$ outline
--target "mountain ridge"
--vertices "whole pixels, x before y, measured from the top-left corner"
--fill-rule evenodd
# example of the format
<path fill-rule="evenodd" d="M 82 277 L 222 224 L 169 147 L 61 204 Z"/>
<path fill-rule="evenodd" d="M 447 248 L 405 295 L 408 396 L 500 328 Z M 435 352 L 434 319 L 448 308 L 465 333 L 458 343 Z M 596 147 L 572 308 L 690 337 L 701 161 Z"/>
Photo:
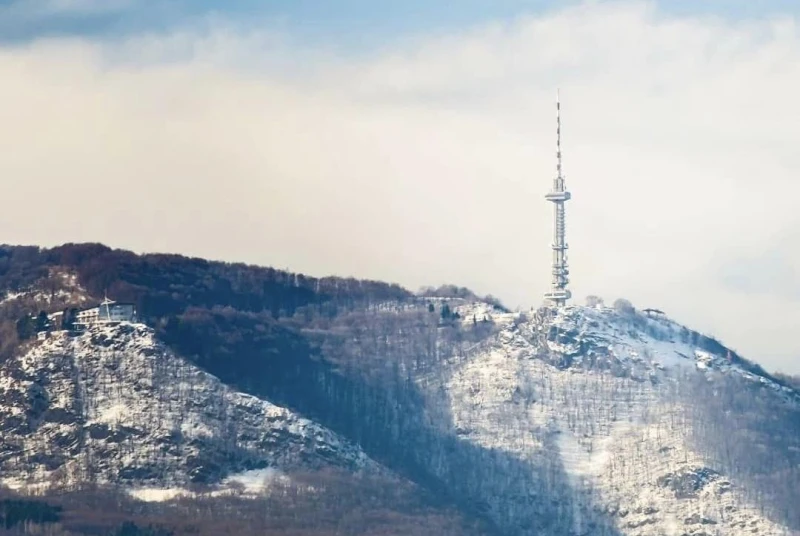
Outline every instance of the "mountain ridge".
<path fill-rule="evenodd" d="M 61 307 L 65 300 L 94 299 L 102 286 L 134 294 L 151 329 L 140 327 L 170 358 L 215 379 L 225 392 L 241 392 L 303 418 L 354 445 L 389 474 L 413 483 L 482 525 L 485 534 L 621 535 L 678 534 L 796 534 L 800 521 L 790 504 L 800 489 L 800 414 L 797 391 L 790 380 L 769 373 L 718 342 L 658 314 L 648 315 L 621 301 L 618 307 L 580 306 L 512 313 L 490 298 L 485 300 L 458 286 L 424 290 L 418 295 L 382 283 L 328 282 L 336 292 L 318 295 L 316 285 L 297 286 L 299 279 L 255 268 L 222 265 L 174 256 L 143 258 L 90 245 L 0 256 L 0 284 L 21 280 L 22 267 L 44 263 L 28 289 L 0 287 L 18 293 L 0 303 L 0 319 L 12 320 L 27 307 Z M 9 366 L 37 348 L 47 348 L 50 362 L 58 361 L 53 340 L 18 344 L 2 366 Z M 226 461 L 212 479 L 217 483 L 246 466 Z M 292 446 L 290 439 L 264 448 L 263 459 Z M 135 387 L 136 374 L 119 377 L 119 385 Z M 102 356 L 104 342 L 94 348 L 83 353 Z M 92 333 L 68 339 L 82 345 Z M 169 387 L 150 398 L 169 397 Z M 273 283 L 285 290 L 272 297 Z M 122 352 L 135 360 L 135 348 Z"/>

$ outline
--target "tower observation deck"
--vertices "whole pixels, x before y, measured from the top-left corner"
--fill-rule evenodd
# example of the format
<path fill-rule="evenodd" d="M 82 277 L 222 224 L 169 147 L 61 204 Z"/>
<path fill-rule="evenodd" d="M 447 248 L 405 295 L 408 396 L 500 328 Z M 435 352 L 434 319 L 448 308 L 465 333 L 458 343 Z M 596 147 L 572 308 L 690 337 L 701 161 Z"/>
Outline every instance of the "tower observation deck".
<path fill-rule="evenodd" d="M 552 256 L 551 288 L 544 297 L 557 307 L 565 305 L 566 301 L 571 298 L 571 292 L 567 288 L 569 281 L 569 273 L 567 259 L 567 251 L 568 247 L 565 236 L 565 202 L 571 199 L 571 194 L 566 189 L 564 177 L 562 171 L 560 99 L 557 93 L 557 100 L 556 104 L 557 112 L 557 174 L 553 182 L 553 188 L 544 198 L 554 204 L 554 227 L 553 242 L 551 246 Z"/>

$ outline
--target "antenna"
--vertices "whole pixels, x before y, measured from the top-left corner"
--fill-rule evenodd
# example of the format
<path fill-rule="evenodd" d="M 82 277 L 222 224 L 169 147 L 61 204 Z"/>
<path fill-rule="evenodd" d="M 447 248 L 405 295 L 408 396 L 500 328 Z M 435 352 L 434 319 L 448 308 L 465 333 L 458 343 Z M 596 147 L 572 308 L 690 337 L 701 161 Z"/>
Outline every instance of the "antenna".
<path fill-rule="evenodd" d="M 544 198 L 554 204 L 554 227 L 553 242 L 551 246 L 553 255 L 551 289 L 544 297 L 558 307 L 564 306 L 572 293 L 566 288 L 569 282 L 569 273 L 566 252 L 568 248 L 565 237 L 565 202 L 571 199 L 571 194 L 566 190 L 564 177 L 562 171 L 561 132 L 561 118 L 560 89 L 557 89 L 556 108 L 557 134 L 556 138 L 557 152 L 557 174 L 553 182 L 553 188 Z"/>
<path fill-rule="evenodd" d="M 557 118 L 557 177 L 562 179 L 562 163 L 561 140 L 561 119 L 560 96 L 560 87 L 557 91 L 556 105 L 557 113 L 556 120 Z"/>
<path fill-rule="evenodd" d="M 107 295 L 107 291 L 108 290 L 104 291 L 104 298 L 103 303 L 102 301 L 99 308 L 98 306 L 98 312 L 100 312 L 100 309 L 104 304 L 106 308 L 106 320 L 110 320 L 110 309 L 109 305 L 115 303 L 114 301 L 109 299 Z"/>

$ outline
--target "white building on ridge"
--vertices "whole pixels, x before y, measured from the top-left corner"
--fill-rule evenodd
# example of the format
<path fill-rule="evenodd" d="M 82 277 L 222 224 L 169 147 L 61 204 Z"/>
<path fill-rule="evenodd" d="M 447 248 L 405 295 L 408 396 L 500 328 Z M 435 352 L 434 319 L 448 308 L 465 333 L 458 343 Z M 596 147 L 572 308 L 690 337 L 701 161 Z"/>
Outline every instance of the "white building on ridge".
<path fill-rule="evenodd" d="M 133 322 L 136 318 L 135 306 L 130 303 L 118 303 L 111 300 L 106 297 L 98 306 L 82 310 L 77 313 L 74 321 L 76 325 L 85 326 L 104 323 Z"/>

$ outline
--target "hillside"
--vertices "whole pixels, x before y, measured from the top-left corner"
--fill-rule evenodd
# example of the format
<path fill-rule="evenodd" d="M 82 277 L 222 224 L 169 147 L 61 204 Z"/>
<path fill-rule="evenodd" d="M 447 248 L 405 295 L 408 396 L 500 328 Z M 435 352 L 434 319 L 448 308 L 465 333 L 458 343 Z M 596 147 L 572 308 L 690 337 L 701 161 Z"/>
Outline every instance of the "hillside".
<path fill-rule="evenodd" d="M 457 434 L 467 442 L 506 453 L 527 469 L 525 478 L 516 477 L 514 493 L 494 483 L 505 479 L 482 479 L 485 496 L 497 498 L 491 507 L 513 519 L 513 524 L 539 526 L 541 533 L 640 534 L 788 534 L 800 527 L 796 503 L 800 485 L 800 393 L 766 376 L 752 373 L 750 364 L 732 362 L 725 348 L 716 354 L 699 348 L 690 331 L 666 318 L 651 318 L 629 311 L 571 306 L 554 313 L 546 310 L 526 322 L 505 314 L 499 337 L 456 365 L 444 382 Z"/>
<path fill-rule="evenodd" d="M 414 294 L 394 285 L 333 278 L 318 279 L 267 269 L 161 255 L 138 256 L 94 245 L 70 245 L 55 249 L 5 248 L 0 255 L 0 327 L 9 334 L 20 314 L 97 301 L 104 293 L 137 303 L 145 325 L 121 325 L 115 330 L 57 336 L 45 341 L 0 339 L 5 352 L 0 388 L 9 400 L 2 420 L 20 454 L 3 457 L 4 478 L 24 491 L 37 482 L 64 481 L 46 475 L 49 466 L 70 458 L 91 471 L 72 471 L 66 480 L 80 488 L 80 474 L 91 474 L 95 485 L 191 490 L 199 483 L 236 489 L 253 481 L 246 471 L 278 467 L 296 487 L 305 471 L 321 490 L 324 471 L 335 471 L 356 494 L 337 506 L 313 499 L 320 516 L 333 510 L 398 521 L 380 525 L 387 534 L 422 522 L 441 534 L 782 535 L 800 532 L 800 398 L 794 378 L 772 375 L 716 341 L 655 312 L 640 312 L 628 304 L 517 312 L 453 286 Z M 380 502 L 369 502 L 372 486 L 393 488 L 399 494 Z M 312 498 L 298 486 L 287 504 L 306 509 Z M 167 520 L 176 502 L 149 505 L 148 513 Z M 374 533 L 376 525 L 362 524 L 348 533 Z M 269 489 L 232 507 L 248 509 L 248 500 L 262 500 Z M 316 529 L 337 531 L 320 518 Z M 59 498 L 74 509 L 77 499 Z"/>
<path fill-rule="evenodd" d="M 108 294 L 118 301 L 135 303 L 141 318 L 184 351 L 200 358 L 209 350 L 207 345 L 192 348 L 193 336 L 211 330 L 218 343 L 234 342 L 223 340 L 231 329 L 275 347 L 293 344 L 292 337 L 278 326 L 277 321 L 300 314 L 308 307 L 325 305 L 324 314 L 335 315 L 338 310 L 389 301 L 403 301 L 413 295 L 396 285 L 336 277 L 316 278 L 279 270 L 163 254 L 137 255 L 129 251 L 115 250 L 99 244 L 68 244 L 52 249 L 16 246 L 0 246 L 0 292 L 3 296 L 0 311 L 1 356 L 8 355 L 17 341 L 12 324 L 24 312 L 38 309 L 53 312 L 69 305 L 81 304 Z"/>
<path fill-rule="evenodd" d="M 5 402 L 0 410 L 0 474 L 15 476 L 1 479 L 0 483 L 13 488 L 45 485 L 51 481 L 68 488 L 81 480 L 102 483 L 129 483 L 133 486 L 183 487 L 196 483 L 210 484 L 268 467 L 285 471 L 334 467 L 377 474 L 382 471 L 360 449 L 318 425 L 266 401 L 231 390 L 214 377 L 179 358 L 155 341 L 153 331 L 142 325 L 123 325 L 93 328 L 77 337 L 58 334 L 0 365 L 0 388 Z"/>

